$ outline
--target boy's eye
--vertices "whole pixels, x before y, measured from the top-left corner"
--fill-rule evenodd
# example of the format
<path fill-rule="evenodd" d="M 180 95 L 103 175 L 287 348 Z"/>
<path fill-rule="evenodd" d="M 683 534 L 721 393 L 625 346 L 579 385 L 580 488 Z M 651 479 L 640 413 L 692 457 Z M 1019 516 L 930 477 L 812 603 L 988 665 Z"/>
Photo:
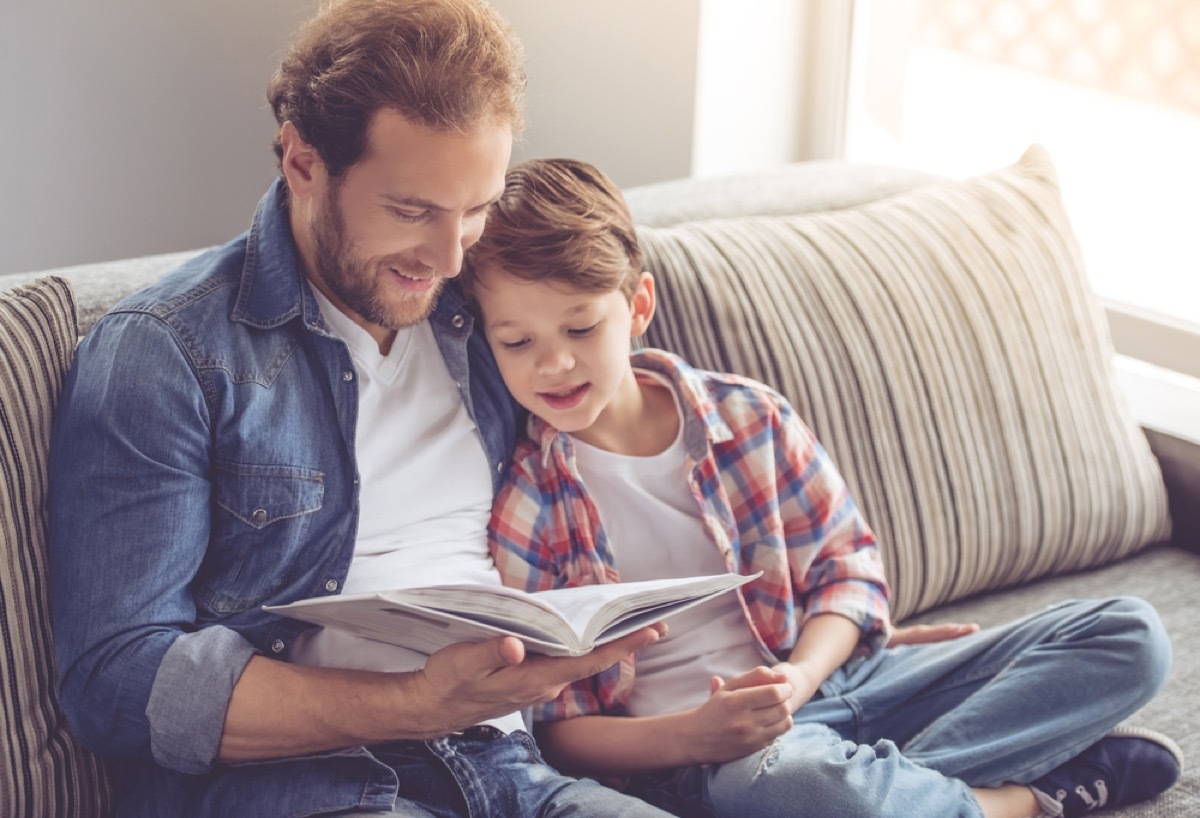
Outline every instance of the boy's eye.
<path fill-rule="evenodd" d="M 522 340 L 507 342 L 500 342 L 500 345 L 503 349 L 511 351 L 516 351 L 525 347 L 528 343 L 528 339 L 520 339 Z"/>
<path fill-rule="evenodd" d="M 572 329 L 568 330 L 568 335 L 575 337 L 584 337 L 590 334 L 599 326 L 599 321 L 597 323 L 584 328 Z"/>

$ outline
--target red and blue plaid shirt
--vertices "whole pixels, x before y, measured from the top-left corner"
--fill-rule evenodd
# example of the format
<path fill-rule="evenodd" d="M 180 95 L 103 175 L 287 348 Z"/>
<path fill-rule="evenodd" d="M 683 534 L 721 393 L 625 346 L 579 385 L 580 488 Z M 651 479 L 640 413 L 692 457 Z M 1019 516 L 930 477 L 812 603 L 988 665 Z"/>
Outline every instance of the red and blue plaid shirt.
<path fill-rule="evenodd" d="M 697 514 L 731 572 L 764 574 L 738 591 L 749 624 L 765 657 L 787 658 L 807 617 L 837 612 L 860 626 L 863 634 L 859 652 L 874 652 L 884 645 L 889 634 L 888 589 L 876 541 L 828 455 L 782 396 L 766 386 L 744 378 L 696 370 L 676 356 L 659 350 L 641 350 L 632 355 L 633 368 L 657 374 L 673 386 L 683 412 L 683 430 L 691 492 L 697 503 Z M 621 581 L 598 511 L 578 475 L 571 437 L 531 416 L 527 437 L 518 444 L 512 468 L 495 502 L 488 541 L 505 584 L 529 591 Z M 535 720 L 554 720 L 590 714 L 622 715 L 634 683 L 634 661 L 626 660 L 615 667 L 569 686 L 553 701 L 535 708 Z"/>

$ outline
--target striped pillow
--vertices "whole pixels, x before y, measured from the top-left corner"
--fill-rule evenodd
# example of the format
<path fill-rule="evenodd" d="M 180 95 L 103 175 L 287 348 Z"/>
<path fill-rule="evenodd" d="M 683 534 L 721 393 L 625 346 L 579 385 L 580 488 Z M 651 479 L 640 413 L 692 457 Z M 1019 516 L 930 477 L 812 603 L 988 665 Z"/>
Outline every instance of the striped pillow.
<path fill-rule="evenodd" d="M 0 640 L 0 809 L 0 816 L 100 817 L 110 811 L 111 792 L 100 761 L 80 747 L 66 729 L 56 701 L 56 684 L 47 601 L 45 517 L 46 464 L 52 413 L 75 346 L 77 334 L 76 305 L 68 282 L 50 276 L 27 286 L 0 294 L 0 427 L 4 434 L 0 465 Z"/>
<path fill-rule="evenodd" d="M 1114 385 L 1107 327 L 1086 279 L 1048 155 L 1036 145 L 1014 166 L 966 181 L 937 182 L 869 204 L 818 214 L 729 218 L 639 230 L 648 268 L 658 281 L 658 311 L 645 343 L 672 350 L 703 367 L 743 374 L 773 385 L 787 397 L 830 451 L 879 537 L 894 590 L 893 613 L 897 620 L 951 600 L 1047 575 L 1104 564 L 1168 537 L 1170 524 L 1159 467 Z"/>

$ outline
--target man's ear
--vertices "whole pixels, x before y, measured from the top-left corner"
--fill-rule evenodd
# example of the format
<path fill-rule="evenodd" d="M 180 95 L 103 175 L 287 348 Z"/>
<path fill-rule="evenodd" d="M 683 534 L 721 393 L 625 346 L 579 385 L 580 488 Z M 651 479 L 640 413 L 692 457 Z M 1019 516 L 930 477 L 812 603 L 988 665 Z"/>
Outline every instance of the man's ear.
<path fill-rule="evenodd" d="M 640 276 L 637 286 L 631 298 L 630 304 L 632 316 L 631 337 L 637 337 L 644 334 L 654 314 L 655 308 L 655 294 L 653 277 L 649 272 L 643 271 Z"/>
<path fill-rule="evenodd" d="M 325 175 L 325 168 L 316 149 L 305 141 L 293 123 L 287 120 L 281 127 L 280 140 L 283 150 L 281 168 L 292 196 L 299 199 L 310 198 L 316 185 Z"/>

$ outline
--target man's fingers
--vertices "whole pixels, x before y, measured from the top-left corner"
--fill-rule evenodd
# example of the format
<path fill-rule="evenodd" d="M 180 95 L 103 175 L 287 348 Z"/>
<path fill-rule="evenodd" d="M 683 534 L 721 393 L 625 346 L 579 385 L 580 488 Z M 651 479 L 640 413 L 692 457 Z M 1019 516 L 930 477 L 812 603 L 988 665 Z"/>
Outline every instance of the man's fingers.
<path fill-rule="evenodd" d="M 610 667 L 629 655 L 646 647 L 666 634 L 666 626 L 662 623 L 656 623 L 596 648 L 584 656 L 578 657 L 582 666 L 590 669 L 582 673 L 579 678 L 592 675 Z"/>

